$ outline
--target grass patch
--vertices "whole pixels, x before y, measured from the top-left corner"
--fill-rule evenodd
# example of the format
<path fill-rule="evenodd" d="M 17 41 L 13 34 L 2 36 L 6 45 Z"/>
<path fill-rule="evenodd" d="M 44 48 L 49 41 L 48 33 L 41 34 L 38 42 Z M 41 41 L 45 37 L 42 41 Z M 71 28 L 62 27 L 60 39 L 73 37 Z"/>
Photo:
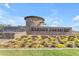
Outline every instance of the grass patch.
<path fill-rule="evenodd" d="M 62 50 L 0 50 L 0 56 L 79 56 L 79 49 L 64 49 Z"/>

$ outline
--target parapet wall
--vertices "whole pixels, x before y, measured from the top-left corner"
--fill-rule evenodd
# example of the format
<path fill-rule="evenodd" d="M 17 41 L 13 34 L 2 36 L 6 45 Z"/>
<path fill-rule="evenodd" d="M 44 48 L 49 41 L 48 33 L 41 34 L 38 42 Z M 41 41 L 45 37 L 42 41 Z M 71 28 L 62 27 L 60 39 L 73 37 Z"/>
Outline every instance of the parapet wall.
<path fill-rule="evenodd" d="M 17 32 L 13 33 L 3 32 L 5 33 L 1 32 L 0 35 L 0 39 L 12 39 L 19 38 L 24 35 L 26 35 L 26 32 Z"/>

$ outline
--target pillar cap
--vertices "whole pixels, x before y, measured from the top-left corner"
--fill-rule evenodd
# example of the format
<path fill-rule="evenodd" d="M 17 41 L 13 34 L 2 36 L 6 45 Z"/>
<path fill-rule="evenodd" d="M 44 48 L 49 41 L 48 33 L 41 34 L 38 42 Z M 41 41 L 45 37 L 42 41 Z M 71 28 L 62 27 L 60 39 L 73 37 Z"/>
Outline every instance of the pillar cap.
<path fill-rule="evenodd" d="M 25 21 L 27 18 L 39 18 L 39 19 L 44 21 L 44 18 L 37 16 L 27 16 L 25 17 L 24 18 Z"/>

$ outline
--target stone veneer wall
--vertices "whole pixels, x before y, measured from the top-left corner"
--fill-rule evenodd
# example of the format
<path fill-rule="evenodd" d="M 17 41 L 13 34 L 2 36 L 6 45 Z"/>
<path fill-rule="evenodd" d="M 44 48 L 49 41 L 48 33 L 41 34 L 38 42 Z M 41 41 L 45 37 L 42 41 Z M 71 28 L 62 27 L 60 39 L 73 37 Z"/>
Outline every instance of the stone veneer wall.
<path fill-rule="evenodd" d="M 72 35 L 72 32 L 52 32 L 40 31 L 31 31 L 30 35 Z"/>
<path fill-rule="evenodd" d="M 0 34 L 0 39 L 14 39 L 14 37 L 15 33 L 10 33 L 4 32 L 6 33 L 2 32 Z"/>
<path fill-rule="evenodd" d="M 26 32 L 17 32 L 13 33 L 0 33 L 0 39 L 12 39 L 19 38 L 24 35 L 26 35 Z"/>

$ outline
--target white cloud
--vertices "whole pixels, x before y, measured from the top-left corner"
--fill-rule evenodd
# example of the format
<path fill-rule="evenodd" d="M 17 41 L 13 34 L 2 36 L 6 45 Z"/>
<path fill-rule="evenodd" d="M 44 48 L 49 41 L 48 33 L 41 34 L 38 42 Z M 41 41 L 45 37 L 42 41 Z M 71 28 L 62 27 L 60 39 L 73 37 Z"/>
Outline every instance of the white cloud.
<path fill-rule="evenodd" d="M 24 21 L 23 17 L 17 16 L 15 16 L 11 14 L 10 13 L 5 11 L 6 10 L 0 9 L 1 14 L 0 15 L 0 23 L 5 24 L 7 24 L 15 26 L 21 25 L 25 25 L 25 21 Z"/>
<path fill-rule="evenodd" d="M 73 26 L 79 26 L 79 23 L 74 23 Z"/>
<path fill-rule="evenodd" d="M 4 7 L 10 8 L 9 4 L 7 3 L 3 4 L 6 6 Z"/>
<path fill-rule="evenodd" d="M 57 21 L 53 21 L 51 26 L 60 26 L 60 23 Z"/>
<path fill-rule="evenodd" d="M 1 8 L 0 11 L 0 16 L 2 16 L 7 13 L 3 10 Z"/>
<path fill-rule="evenodd" d="M 12 19 L 9 19 L 8 21 L 8 25 L 9 24 L 13 25 L 16 24 L 16 21 Z"/>
<path fill-rule="evenodd" d="M 79 26 L 73 26 L 72 29 L 74 31 L 79 31 Z"/>
<path fill-rule="evenodd" d="M 69 26 L 72 27 L 72 30 L 77 31 L 79 31 L 79 15 L 78 15 L 73 18 L 73 24 L 72 25 L 68 25 L 70 26 L 63 24 L 63 20 L 55 14 L 55 17 L 52 13 L 51 17 L 50 15 L 47 17 L 46 22 L 48 26 L 57 27 L 69 27 Z M 49 23 L 51 24 L 48 24 Z"/>
<path fill-rule="evenodd" d="M 71 25 L 69 26 L 71 26 L 73 31 L 79 31 L 79 23 L 77 22 L 75 22 Z"/>
<path fill-rule="evenodd" d="M 59 22 L 57 21 L 53 21 L 53 24 L 59 24 Z"/>
<path fill-rule="evenodd" d="M 56 9 L 51 9 L 50 12 L 51 10 L 51 14 L 50 15 L 45 17 L 45 22 L 47 25 L 45 26 L 65 26 L 63 25 L 62 24 L 63 20 L 59 17 L 58 12 Z"/>
<path fill-rule="evenodd" d="M 76 15 L 73 19 L 72 29 L 76 31 L 79 31 L 79 15 Z"/>
<path fill-rule="evenodd" d="M 79 21 L 79 15 L 78 15 L 74 17 L 73 20 L 75 21 Z"/>
<path fill-rule="evenodd" d="M 62 24 L 63 20 L 60 18 L 56 16 L 51 16 L 53 17 L 47 17 L 45 20 L 45 24 L 46 22 L 47 26 L 65 26 L 63 25 Z"/>
<path fill-rule="evenodd" d="M 72 30 L 75 31 L 79 31 L 79 23 L 74 23 L 72 26 Z"/>

